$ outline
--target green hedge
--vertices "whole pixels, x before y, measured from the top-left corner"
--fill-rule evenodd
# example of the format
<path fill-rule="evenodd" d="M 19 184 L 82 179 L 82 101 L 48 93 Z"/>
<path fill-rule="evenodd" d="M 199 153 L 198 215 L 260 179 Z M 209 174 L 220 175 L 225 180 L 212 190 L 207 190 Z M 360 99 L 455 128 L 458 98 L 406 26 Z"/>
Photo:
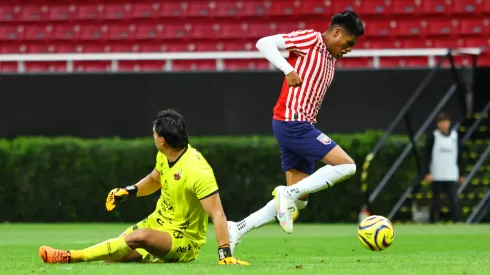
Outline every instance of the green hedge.
<path fill-rule="evenodd" d="M 156 151 L 152 138 L 146 138 L 130 140 L 112 139 L 45 138 L 35 137 L 10 140 L 0 140 L 0 202 L 0 221 L 45 222 L 69 222 L 76 221 L 91 222 L 113 221 L 135 222 L 153 211 L 158 194 L 143 198 L 134 199 L 125 203 L 114 212 L 109 213 L 105 211 L 104 204 L 108 191 L 115 187 L 121 187 L 134 183 L 143 177 L 153 169 Z M 271 192 L 274 187 L 286 183 L 281 169 L 279 152 L 275 139 L 271 137 L 204 137 L 191 139 L 192 145 L 200 150 L 214 168 L 218 181 L 225 210 L 229 219 L 240 219 L 263 206 L 271 198 Z M 359 208 L 363 201 L 359 182 L 360 172 L 355 177 L 334 187 L 311 196 L 309 206 L 300 214 L 300 221 L 309 222 L 341 222 L 356 221 Z M 335 134 L 330 136 L 354 158 L 360 170 L 365 157 L 380 137 L 381 132 L 369 132 L 350 135 Z M 407 159 L 388 186 L 376 206 L 382 215 L 387 212 L 416 174 L 413 160 Z M 376 158 L 370 168 L 369 183 L 377 183 L 407 142 L 405 138 L 393 137 Z"/>

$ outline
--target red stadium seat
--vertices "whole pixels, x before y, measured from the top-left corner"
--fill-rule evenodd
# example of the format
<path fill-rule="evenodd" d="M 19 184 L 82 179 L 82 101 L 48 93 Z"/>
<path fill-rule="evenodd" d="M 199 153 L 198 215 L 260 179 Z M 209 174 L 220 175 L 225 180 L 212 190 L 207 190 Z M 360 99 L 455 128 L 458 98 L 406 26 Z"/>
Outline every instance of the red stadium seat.
<path fill-rule="evenodd" d="M 428 65 L 428 57 L 381 57 L 380 60 L 380 67 L 383 68 L 398 68 L 423 67 L 427 67 Z"/>
<path fill-rule="evenodd" d="M 108 4 L 104 5 L 104 6 L 101 18 L 104 19 L 110 20 L 115 19 L 129 19 L 131 12 L 131 4 L 123 2 L 118 1 L 117 4 Z"/>
<path fill-rule="evenodd" d="M 16 21 L 18 20 L 18 16 L 21 10 L 21 6 L 19 5 L 14 5 L 10 4 L 12 5 L 1 5 L 0 8 L 0 22 L 9 22 Z"/>
<path fill-rule="evenodd" d="M 423 8 L 422 11 L 425 14 L 450 14 L 452 11 L 451 1 L 441 0 L 423 0 L 422 3 Z"/>
<path fill-rule="evenodd" d="M 150 40 L 161 39 L 164 37 L 163 32 L 164 26 L 161 24 L 145 23 L 147 24 L 140 24 L 136 26 L 135 35 L 135 39 L 142 40 L 146 40 L 146 39 Z"/>
<path fill-rule="evenodd" d="M 224 47 L 222 43 L 214 41 L 201 41 L 203 42 L 190 43 L 187 47 L 189 51 L 203 52 L 207 52 L 222 51 Z"/>
<path fill-rule="evenodd" d="M 216 5 L 214 1 L 210 1 L 202 0 L 200 1 L 191 1 L 187 2 L 188 6 L 187 12 L 187 16 L 192 17 L 203 17 L 214 16 L 214 9 Z"/>
<path fill-rule="evenodd" d="M 306 0 L 302 3 L 301 10 L 302 11 L 300 11 L 302 15 L 328 15 L 333 14 L 333 9 L 331 3 L 332 2 L 326 1 L 310 0 Z"/>
<path fill-rule="evenodd" d="M 187 6 L 186 4 L 179 1 L 163 1 L 163 2 L 160 9 L 161 13 L 160 16 L 165 17 L 183 17 L 187 15 Z"/>
<path fill-rule="evenodd" d="M 111 70 L 111 62 L 109 61 L 74 61 L 74 65 L 73 63 L 75 73 L 76 72 L 110 72 Z"/>
<path fill-rule="evenodd" d="M 427 33 L 428 35 L 437 36 L 445 36 L 450 35 L 454 36 L 458 34 L 459 26 L 459 21 L 456 19 L 435 19 L 428 22 Z"/>
<path fill-rule="evenodd" d="M 396 21 L 379 20 L 375 20 L 371 19 L 369 21 L 365 21 L 365 35 L 368 37 L 385 37 L 390 36 L 392 35 L 393 29 L 396 25 Z"/>
<path fill-rule="evenodd" d="M 249 40 L 247 41 L 240 40 L 236 41 L 230 41 L 226 43 L 223 43 L 223 50 L 226 51 L 253 51 L 257 50 L 255 46 L 257 40 Z"/>
<path fill-rule="evenodd" d="M 489 47 L 490 45 L 490 38 L 488 37 L 481 37 L 477 36 L 479 37 L 472 37 L 466 38 L 464 39 L 465 43 L 465 47 Z"/>
<path fill-rule="evenodd" d="M 367 58 L 342 58 L 337 60 L 336 63 L 336 67 L 339 68 L 346 68 L 344 69 L 351 68 L 363 67 L 368 68 L 373 67 L 373 58 L 369 57 L 365 57 Z"/>
<path fill-rule="evenodd" d="M 271 2 L 270 14 L 274 16 L 278 16 L 287 15 L 287 16 L 298 15 L 298 10 L 301 10 L 301 1 L 277 0 L 275 0 Z"/>
<path fill-rule="evenodd" d="M 103 9 L 103 5 L 91 4 L 83 4 L 81 5 L 77 5 L 75 13 L 75 19 L 80 20 L 97 20 L 101 18 L 102 17 Z"/>
<path fill-rule="evenodd" d="M 387 14 L 392 13 L 392 9 L 393 5 L 397 5 L 399 0 L 398 1 L 380 0 L 364 0 L 362 1 L 355 1 L 355 4 L 354 9 L 360 14 L 374 15 L 379 14 Z"/>
<path fill-rule="evenodd" d="M 244 23 L 235 23 L 231 22 L 233 23 L 222 23 L 220 26 L 219 35 L 220 33 L 220 38 L 243 38 L 248 36 L 249 35 L 248 28 L 248 24 Z"/>
<path fill-rule="evenodd" d="M 192 38 L 204 38 L 213 39 L 218 38 L 219 34 L 220 27 L 219 24 L 205 23 L 201 24 L 195 24 L 190 26 L 190 28 L 189 32 Z"/>
<path fill-rule="evenodd" d="M 110 52 L 124 53 L 139 52 L 140 52 L 140 46 L 136 44 L 126 43 L 117 43 L 109 45 Z"/>
<path fill-rule="evenodd" d="M 45 21 L 48 17 L 48 11 L 49 9 L 47 5 L 27 5 L 23 4 L 19 15 L 18 18 L 19 21 L 34 21 L 38 22 L 41 21 Z"/>
<path fill-rule="evenodd" d="M 482 1 L 478 0 L 457 0 L 453 1 L 453 13 L 467 13 L 474 14 L 483 11 L 483 3 L 487 1 L 485 0 Z"/>
<path fill-rule="evenodd" d="M 61 21 L 70 20 L 74 18 L 75 16 L 74 11 L 76 10 L 76 6 L 74 5 L 54 5 L 49 7 L 48 18 L 51 21 Z"/>
<path fill-rule="evenodd" d="M 270 15 L 270 8 L 266 6 L 266 1 L 250 0 L 242 1 L 244 0 L 236 2 L 239 9 L 239 15 L 244 16 L 266 16 Z"/>
<path fill-rule="evenodd" d="M 417 36 L 415 37 L 425 36 L 427 31 L 426 30 L 425 22 L 423 21 L 418 20 L 414 19 L 411 19 L 407 20 L 399 20 L 397 21 L 394 29 L 397 30 L 396 33 L 397 36 Z"/>
<path fill-rule="evenodd" d="M 17 73 L 18 71 L 18 62 L 0 62 L 0 72 L 5 73 Z"/>
<path fill-rule="evenodd" d="M 112 24 L 108 25 L 107 35 L 107 39 L 124 41 L 133 40 L 135 37 L 135 28 L 136 28 L 134 24 Z"/>
<path fill-rule="evenodd" d="M 224 66 L 226 71 L 237 71 L 258 70 L 269 70 L 270 68 L 270 63 L 265 59 L 244 59 L 240 60 L 224 60 Z"/>
<path fill-rule="evenodd" d="M 80 49 L 82 46 L 70 43 L 68 43 L 64 42 L 56 46 L 55 51 L 56 49 L 56 53 L 75 53 L 79 52 L 78 49 Z"/>
<path fill-rule="evenodd" d="M 80 45 L 77 47 L 77 51 L 81 53 L 107 53 L 111 52 L 111 47 L 108 45 L 104 43 L 85 43 L 87 44 Z"/>
<path fill-rule="evenodd" d="M 446 39 L 442 38 L 440 39 L 435 39 L 434 42 L 433 47 L 438 48 L 457 48 L 464 47 L 464 39 Z"/>
<path fill-rule="evenodd" d="M 360 40 L 356 46 L 356 48 L 373 49 L 386 49 L 400 48 L 404 47 L 402 41 L 393 39 L 384 39 L 378 38 L 380 39 L 364 40 Z"/>
<path fill-rule="evenodd" d="M 106 37 L 108 27 L 106 25 L 92 24 L 83 24 L 81 28 L 79 34 L 79 38 L 82 40 L 98 40 L 105 39 Z"/>
<path fill-rule="evenodd" d="M 355 1 L 343 0 L 339 0 L 335 1 L 332 1 L 332 10 L 335 12 L 339 12 L 347 10 L 354 10 L 355 12 L 357 5 L 356 7 Z"/>
<path fill-rule="evenodd" d="M 461 34 L 464 35 L 480 35 L 484 34 L 486 35 L 490 34 L 490 19 L 488 18 L 483 18 L 479 19 L 461 19 L 460 25 L 461 27 Z"/>
<path fill-rule="evenodd" d="M 24 40 L 50 40 L 53 27 L 52 25 L 44 26 L 46 25 L 34 25 L 30 26 L 26 26 L 25 28 L 24 35 Z"/>
<path fill-rule="evenodd" d="M 67 70 L 67 66 L 66 62 L 26 62 L 24 63 L 26 72 L 32 73 L 47 72 L 66 72 Z"/>
<path fill-rule="evenodd" d="M 404 44 L 404 48 L 431 48 L 435 47 L 434 45 L 434 41 L 431 39 L 409 38 L 411 39 L 405 39 L 403 43 Z"/>
<path fill-rule="evenodd" d="M 124 61 L 119 61 L 118 64 L 118 71 L 123 72 L 152 72 L 150 71 L 159 72 L 164 71 L 166 62 L 164 61 L 131 61 L 128 60 Z"/>
<path fill-rule="evenodd" d="M 153 42 L 139 42 L 138 44 L 140 52 L 166 52 L 167 50 L 167 45 L 165 44 Z"/>
<path fill-rule="evenodd" d="M 217 17 L 232 17 L 239 16 L 240 14 L 240 9 L 239 9 L 236 1 L 219 1 L 214 3 L 217 5 L 214 11 L 214 16 Z"/>
<path fill-rule="evenodd" d="M 0 47 L 0 53 L 5 54 L 24 53 L 27 51 L 28 51 L 26 46 L 22 44 L 13 43 L 9 43 L 4 46 Z"/>
<path fill-rule="evenodd" d="M 0 29 L 0 40 L 11 40 L 9 41 L 21 40 L 23 36 L 24 30 L 24 26 L 7 25 L 6 26 L 2 26 Z"/>
<path fill-rule="evenodd" d="M 256 38 L 260 38 L 266 36 L 277 34 L 275 27 L 276 25 L 272 23 L 271 24 L 257 23 L 250 23 L 249 25 L 248 23 L 247 36 L 245 37 Z"/>
<path fill-rule="evenodd" d="M 393 2 L 392 14 L 397 14 L 395 15 L 402 14 L 417 14 L 421 12 L 422 10 L 422 1 L 414 0 L 398 0 Z"/>
<path fill-rule="evenodd" d="M 216 60 L 174 60 L 172 63 L 172 71 L 212 71 L 216 70 Z"/>
<path fill-rule="evenodd" d="M 135 2 L 132 7 L 131 16 L 131 18 L 157 18 L 159 17 L 161 12 L 160 7 L 161 7 L 160 3 L 156 2 L 148 3 L 137 3 Z"/>
<path fill-rule="evenodd" d="M 61 40 L 75 40 L 79 38 L 80 26 L 78 25 L 74 25 L 62 23 L 55 25 L 52 34 L 52 39 Z"/>
<path fill-rule="evenodd" d="M 188 31 L 192 28 L 192 25 L 190 24 L 175 23 L 175 24 L 170 23 L 168 24 L 164 24 L 162 32 L 162 37 L 168 39 L 178 39 L 182 38 L 189 37 Z"/>
<path fill-rule="evenodd" d="M 166 44 L 164 48 L 165 49 L 164 52 L 186 52 L 193 51 L 195 50 L 195 46 L 194 44 L 190 44 L 184 41 L 178 41 L 180 42 L 170 43 Z M 191 46 L 194 45 L 194 47 Z"/>
<path fill-rule="evenodd" d="M 37 43 L 28 45 L 24 45 L 26 48 L 26 52 L 31 53 L 36 53 L 34 54 L 41 53 L 55 53 L 57 52 L 56 48 L 58 47 L 54 44 L 50 44 L 41 42 Z"/>

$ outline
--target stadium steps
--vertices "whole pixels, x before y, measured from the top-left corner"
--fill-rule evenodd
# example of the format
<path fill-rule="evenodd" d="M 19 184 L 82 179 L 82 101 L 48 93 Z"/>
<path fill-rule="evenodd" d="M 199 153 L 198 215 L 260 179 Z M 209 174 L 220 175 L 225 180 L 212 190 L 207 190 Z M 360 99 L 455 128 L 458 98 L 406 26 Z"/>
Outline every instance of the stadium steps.
<path fill-rule="evenodd" d="M 490 187 L 490 159 L 486 159 L 472 178 L 470 182 L 459 196 L 463 222 L 468 217 L 478 203 L 483 197 L 485 193 Z M 397 214 L 396 217 L 397 222 L 408 223 L 415 221 L 425 221 L 428 217 L 432 196 L 431 185 L 422 181 L 418 190 L 409 196 L 405 203 Z M 475 132 L 471 136 L 465 143 L 462 156 L 464 161 L 465 176 L 471 171 L 483 152 L 490 144 L 490 119 L 487 113 L 483 118 Z M 440 222 L 451 221 L 449 203 L 446 194 L 441 194 L 441 198 L 440 203 L 441 207 Z M 481 117 L 478 113 L 467 118 L 458 130 L 461 134 L 465 134 L 469 126 L 477 119 Z"/>

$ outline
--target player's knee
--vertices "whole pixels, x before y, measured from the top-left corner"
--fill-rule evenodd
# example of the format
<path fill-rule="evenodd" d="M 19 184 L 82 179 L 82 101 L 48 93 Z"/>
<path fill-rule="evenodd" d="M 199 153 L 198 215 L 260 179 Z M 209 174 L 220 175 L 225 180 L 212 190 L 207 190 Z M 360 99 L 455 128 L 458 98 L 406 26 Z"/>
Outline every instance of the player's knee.
<path fill-rule="evenodd" d="M 140 248 L 144 248 L 149 240 L 150 231 L 149 229 L 141 228 L 127 235 L 126 234 L 125 240 L 128 246 L 129 247 L 133 249 Z"/>

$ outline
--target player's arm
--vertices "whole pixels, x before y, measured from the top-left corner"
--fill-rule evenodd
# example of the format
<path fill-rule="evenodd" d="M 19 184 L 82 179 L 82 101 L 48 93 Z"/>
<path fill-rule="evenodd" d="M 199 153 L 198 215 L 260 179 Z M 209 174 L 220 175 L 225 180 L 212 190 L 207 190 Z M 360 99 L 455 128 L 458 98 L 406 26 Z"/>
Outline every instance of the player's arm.
<path fill-rule="evenodd" d="M 152 194 L 161 188 L 160 175 L 160 174 L 155 168 L 151 173 L 137 183 L 135 185 L 137 189 L 137 191 L 135 195 L 138 197 L 145 196 Z"/>
<path fill-rule="evenodd" d="M 237 260 L 232 255 L 229 242 L 229 234 L 227 224 L 227 220 L 225 215 L 223 209 L 218 191 L 218 186 L 212 170 L 208 168 L 201 169 L 197 168 L 195 175 L 187 180 L 192 184 L 192 191 L 200 201 L 203 208 L 212 220 L 215 228 L 215 232 L 218 245 L 219 264 L 233 264 L 248 265 L 248 263 Z"/>
<path fill-rule="evenodd" d="M 256 47 L 267 60 L 273 64 L 285 74 L 288 85 L 292 87 L 296 87 L 301 86 L 302 80 L 293 67 L 281 54 L 280 50 L 287 50 L 299 52 L 305 54 L 314 45 L 318 42 L 318 37 L 315 31 L 309 30 L 297 31 L 286 34 L 280 34 L 264 37 L 258 40 L 256 44 Z"/>
<path fill-rule="evenodd" d="M 116 205 L 125 201 L 129 198 L 139 196 L 137 197 L 146 196 L 152 194 L 161 188 L 160 178 L 160 174 L 155 168 L 151 173 L 142 179 L 137 183 L 133 185 L 128 186 L 124 188 L 116 188 L 111 190 L 107 197 L 106 202 L 106 209 L 111 212 L 116 206 Z"/>
<path fill-rule="evenodd" d="M 221 202 L 218 190 L 205 197 L 200 200 L 200 201 L 204 209 L 212 220 L 214 225 L 215 232 L 218 245 L 219 264 L 232 264 L 247 265 L 249 263 L 235 259 L 232 255 L 229 242 L 229 234 L 227 225 L 227 221 Z"/>
<path fill-rule="evenodd" d="M 286 50 L 286 42 L 282 34 L 275 35 L 264 37 L 258 40 L 256 44 L 256 47 L 259 51 L 267 60 L 273 64 L 286 75 L 287 75 L 295 70 L 282 55 L 280 50 Z"/>

